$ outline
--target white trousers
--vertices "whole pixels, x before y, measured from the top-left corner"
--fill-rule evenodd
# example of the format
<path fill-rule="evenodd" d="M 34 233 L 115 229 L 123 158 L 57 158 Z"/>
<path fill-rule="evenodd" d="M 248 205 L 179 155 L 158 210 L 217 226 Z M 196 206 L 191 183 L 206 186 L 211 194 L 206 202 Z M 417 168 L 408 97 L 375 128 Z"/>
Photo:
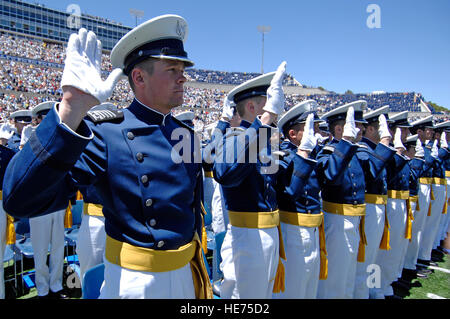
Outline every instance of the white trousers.
<path fill-rule="evenodd" d="M 359 232 L 360 216 L 345 216 L 324 212 L 324 225 L 327 249 L 328 257 L 328 276 L 326 280 L 320 280 L 319 283 L 317 299 L 349 299 L 353 298 L 353 293 L 355 284 L 357 257 L 360 238 Z"/>
<path fill-rule="evenodd" d="M 35 274 L 35 282 L 37 290 L 39 296 L 43 296 L 49 294 L 49 289 L 53 292 L 58 292 L 63 288 L 62 284 L 64 259 L 64 221 L 65 209 L 60 211 L 37 217 L 30 218 L 30 231 L 32 246 L 34 254 Z M 47 266 L 47 255 L 50 247 L 50 255 L 49 266 Z"/>
<path fill-rule="evenodd" d="M 105 247 L 106 235 L 104 222 L 105 218 L 100 216 L 92 216 L 84 214 L 82 220 L 77 239 L 76 252 L 77 252 L 80 264 L 80 269 L 81 281 L 83 278 L 87 270 L 103 262 L 103 258 Z"/>
<path fill-rule="evenodd" d="M 368 271 L 368 266 L 375 263 L 376 257 L 378 252 L 384 229 L 385 215 L 386 206 L 377 204 L 366 204 L 365 231 L 367 242 L 365 249 L 365 261 L 362 263 L 358 262 L 356 268 L 356 273 L 354 295 L 355 299 L 369 299 L 369 288 L 367 282 L 368 277 L 370 274 Z"/>
<path fill-rule="evenodd" d="M 319 231 L 318 227 L 306 227 L 287 224 L 281 222 L 280 225 L 282 232 L 286 257 L 286 261 L 282 260 L 285 267 L 285 291 L 280 293 L 273 294 L 274 299 L 315 299 L 317 295 L 317 291 L 319 282 L 320 266 L 320 254 Z"/>
<path fill-rule="evenodd" d="M 430 185 L 424 184 L 419 184 L 418 202 L 420 210 L 416 210 L 414 214 L 414 220 L 412 228 L 412 241 L 408 243 L 408 246 L 405 258 L 404 264 L 404 268 L 411 270 L 416 270 L 416 266 L 419 252 L 420 245 L 422 241 L 423 233 L 427 216 L 428 209 L 430 201 Z"/>
<path fill-rule="evenodd" d="M 441 220 L 439 232 L 437 238 L 436 237 L 434 248 L 435 248 L 440 245 L 440 241 L 442 240 L 443 242 L 447 236 L 448 229 L 449 227 L 449 223 L 450 217 L 449 210 L 447 210 L 447 214 L 443 215 L 441 218 Z"/>
<path fill-rule="evenodd" d="M 401 247 L 400 254 L 400 261 L 397 276 L 397 278 L 401 278 L 403 269 L 405 264 L 406 257 L 409 245 L 412 241 L 412 237 L 411 240 L 411 242 L 408 238 L 407 240 L 403 242 L 403 247 Z M 417 202 L 410 202 L 412 213 L 414 218 L 415 214 Z M 412 222 L 412 228 L 414 225 L 415 220 L 413 221 Z"/>
<path fill-rule="evenodd" d="M 433 247 L 433 244 L 437 234 L 440 222 L 441 217 L 446 215 L 442 215 L 442 210 L 444 205 L 445 197 L 445 185 L 433 184 L 432 187 L 435 199 L 431 201 L 431 216 L 426 216 L 426 220 L 423 233 L 422 241 L 419 249 L 419 253 L 418 258 L 424 260 L 431 260 L 431 251 Z"/>
<path fill-rule="evenodd" d="M 208 212 L 212 211 L 211 210 L 211 203 L 216 181 L 211 177 L 204 177 L 203 180 L 203 185 L 204 201 L 204 205 Z"/>
<path fill-rule="evenodd" d="M 383 294 L 385 296 L 394 295 L 391 283 L 396 280 L 402 252 L 404 247 L 407 243 L 408 239 L 405 238 L 406 219 L 407 215 L 406 208 L 406 200 L 388 198 L 387 207 L 387 214 L 390 227 L 390 250 L 383 250 L 379 249 L 376 258 L 376 263 L 381 269 L 381 290 L 378 290 L 377 295 Z"/>
<path fill-rule="evenodd" d="M 5 299 L 5 291 L 4 270 L 4 265 L 3 261 L 6 245 L 6 229 L 7 219 L 6 214 L 3 209 L 2 199 L 1 201 L 0 199 L 0 299 Z"/>
<path fill-rule="evenodd" d="M 277 227 L 262 229 L 255 229 L 236 227 L 229 224 L 221 249 L 222 261 L 220 267 L 223 273 L 224 277 L 220 290 L 220 297 L 223 299 L 268 299 L 272 298 L 272 292 L 279 259 L 279 236 Z"/>
<path fill-rule="evenodd" d="M 211 201 L 212 225 L 213 232 L 216 234 L 226 231 L 229 223 L 228 213 L 225 207 L 224 198 L 221 185 L 213 180 L 214 189 L 213 194 Z"/>
<path fill-rule="evenodd" d="M 447 214 L 442 215 L 440 223 L 439 228 L 433 247 L 435 249 L 440 245 L 440 241 L 443 240 L 447 237 L 447 232 L 450 214 L 449 213 L 449 207 L 450 205 L 447 205 Z M 447 196 L 446 200 L 448 203 L 448 199 L 450 194 L 450 177 L 446 177 L 447 187 Z"/>
<path fill-rule="evenodd" d="M 195 293 L 190 265 L 189 263 L 183 267 L 176 270 L 164 272 L 149 272 L 137 271 L 123 268 L 115 264 L 111 263 L 104 258 L 105 267 L 104 276 L 104 281 L 101 287 L 99 299 L 195 299 Z"/>

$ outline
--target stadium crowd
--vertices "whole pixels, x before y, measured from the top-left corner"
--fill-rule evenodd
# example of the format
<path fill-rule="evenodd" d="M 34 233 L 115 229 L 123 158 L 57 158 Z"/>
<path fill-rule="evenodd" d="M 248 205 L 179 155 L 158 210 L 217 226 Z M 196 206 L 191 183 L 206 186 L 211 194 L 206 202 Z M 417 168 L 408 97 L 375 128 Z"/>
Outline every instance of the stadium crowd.
<path fill-rule="evenodd" d="M 0 93 L 0 117 L 5 118 L 10 112 L 22 109 L 28 109 L 46 100 L 54 100 L 61 97 L 62 92 L 58 85 L 61 79 L 62 69 L 65 56 L 64 45 L 55 43 L 49 43 L 39 39 L 29 38 L 2 32 L 0 36 Z M 298 103 L 307 99 L 312 99 L 318 102 L 320 114 L 342 105 L 357 100 L 363 99 L 367 101 L 369 110 L 373 110 L 385 105 L 390 105 L 391 112 L 400 112 L 406 110 L 413 112 L 421 112 L 420 102 L 423 98 L 420 93 L 411 92 L 407 93 L 353 94 L 339 94 L 331 92 L 326 94 L 315 94 L 311 95 L 291 94 L 286 94 L 286 111 Z M 220 111 L 223 98 L 226 92 L 218 89 L 196 88 L 186 86 L 184 103 L 181 109 L 192 109 L 205 125 L 210 124 L 218 118 L 216 112 Z M 187 81 L 219 84 L 236 85 L 257 77 L 258 73 L 213 71 L 190 68 L 186 70 Z M 127 105 L 134 99 L 127 80 L 120 80 L 110 98 L 110 102 L 122 107 Z M 25 58 L 37 61 L 55 63 L 61 67 L 44 67 L 37 64 L 5 60 L 4 56 Z M 107 53 L 102 55 L 102 68 L 105 77 L 113 69 Z M 290 75 L 284 81 L 285 85 L 298 85 Z M 438 122 L 445 119 L 439 118 Z"/>

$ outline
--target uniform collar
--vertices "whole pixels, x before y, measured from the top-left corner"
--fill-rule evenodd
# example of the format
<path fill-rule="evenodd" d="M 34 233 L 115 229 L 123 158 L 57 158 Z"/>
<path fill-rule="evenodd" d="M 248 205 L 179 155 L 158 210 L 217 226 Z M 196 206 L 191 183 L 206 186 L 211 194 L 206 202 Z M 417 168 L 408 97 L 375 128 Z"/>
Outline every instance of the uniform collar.
<path fill-rule="evenodd" d="M 297 149 L 297 146 L 292 143 L 289 139 L 285 139 L 282 143 L 282 149 L 286 149 L 295 150 Z"/>
<path fill-rule="evenodd" d="M 361 142 L 367 144 L 370 148 L 374 149 L 376 148 L 376 144 L 369 139 L 365 137 L 362 137 Z"/>
<path fill-rule="evenodd" d="M 337 140 L 333 135 L 331 139 L 329 142 L 329 144 L 336 144 L 340 142 L 340 140 Z"/>
<path fill-rule="evenodd" d="M 166 121 L 172 117 L 171 112 L 164 114 L 160 112 L 155 110 L 139 101 L 136 97 L 128 108 L 136 117 L 145 122 L 151 125 L 165 125 Z"/>
<path fill-rule="evenodd" d="M 246 129 L 250 127 L 250 126 L 253 124 L 245 120 L 241 120 L 240 127 L 242 127 Z"/>

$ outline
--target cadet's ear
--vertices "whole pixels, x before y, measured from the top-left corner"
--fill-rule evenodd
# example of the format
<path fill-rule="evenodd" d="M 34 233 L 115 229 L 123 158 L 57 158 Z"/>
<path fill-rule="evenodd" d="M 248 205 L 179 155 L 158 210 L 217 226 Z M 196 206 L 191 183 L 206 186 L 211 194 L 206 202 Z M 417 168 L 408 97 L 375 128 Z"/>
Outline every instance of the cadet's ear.
<path fill-rule="evenodd" d="M 131 72 L 131 76 L 133 83 L 135 87 L 143 88 L 144 84 L 144 81 L 142 73 L 144 71 L 140 68 L 136 67 Z"/>
<path fill-rule="evenodd" d="M 245 108 L 246 110 L 246 114 L 250 113 L 251 114 L 255 113 L 255 106 L 252 100 L 253 99 L 248 99 L 248 102 L 247 100 Z"/>
<path fill-rule="evenodd" d="M 289 139 L 292 139 L 296 137 L 296 133 L 295 130 L 291 129 L 289 129 L 288 133 Z"/>

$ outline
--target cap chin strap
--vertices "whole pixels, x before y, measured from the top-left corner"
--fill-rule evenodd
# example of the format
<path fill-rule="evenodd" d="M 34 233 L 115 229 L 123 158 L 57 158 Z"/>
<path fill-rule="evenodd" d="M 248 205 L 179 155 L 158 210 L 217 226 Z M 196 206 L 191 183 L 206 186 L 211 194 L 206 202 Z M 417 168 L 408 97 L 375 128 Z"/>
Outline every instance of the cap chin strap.
<path fill-rule="evenodd" d="M 141 62 L 150 57 L 155 56 L 164 56 L 178 58 L 184 60 L 188 60 L 187 54 L 184 50 L 183 43 L 180 39 L 162 39 L 160 40 L 156 40 L 139 47 L 130 53 L 125 59 L 124 68 L 123 72 L 127 75 L 129 74 L 135 65 Z"/>

